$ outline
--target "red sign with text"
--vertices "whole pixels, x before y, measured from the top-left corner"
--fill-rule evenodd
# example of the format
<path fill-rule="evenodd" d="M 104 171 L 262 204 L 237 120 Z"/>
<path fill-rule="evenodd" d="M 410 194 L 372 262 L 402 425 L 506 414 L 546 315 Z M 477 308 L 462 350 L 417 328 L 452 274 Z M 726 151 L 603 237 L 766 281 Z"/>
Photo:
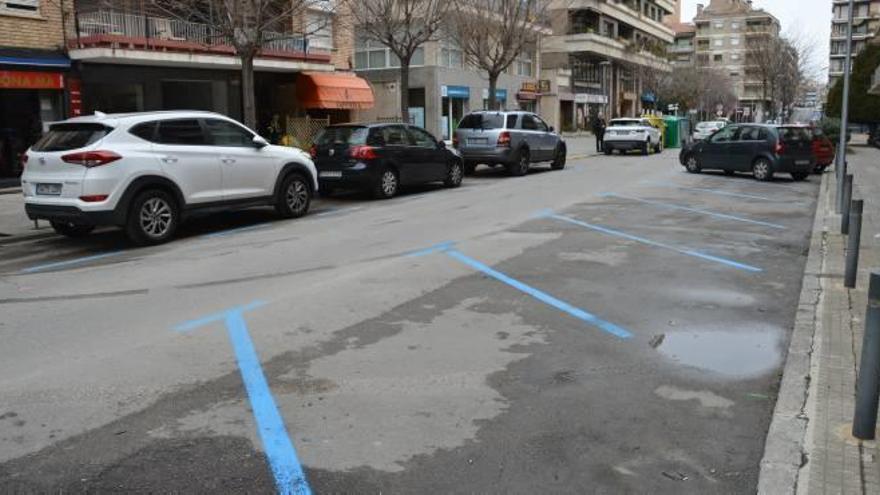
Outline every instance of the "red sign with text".
<path fill-rule="evenodd" d="M 0 89 L 64 89 L 64 77 L 62 73 L 52 72 L 5 71 L 0 71 Z"/>
<path fill-rule="evenodd" d="M 72 117 L 80 116 L 82 113 L 81 81 L 76 78 L 70 78 L 68 81 L 69 105 L 69 116 Z"/>

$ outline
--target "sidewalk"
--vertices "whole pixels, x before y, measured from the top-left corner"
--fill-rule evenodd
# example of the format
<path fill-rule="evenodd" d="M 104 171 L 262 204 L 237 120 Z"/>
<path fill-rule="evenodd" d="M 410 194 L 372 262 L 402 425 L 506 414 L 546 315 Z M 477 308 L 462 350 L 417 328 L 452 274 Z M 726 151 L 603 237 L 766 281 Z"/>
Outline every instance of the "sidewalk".
<path fill-rule="evenodd" d="M 766 443 L 758 490 L 761 494 L 880 494 L 880 460 L 877 441 L 859 441 L 851 436 L 858 362 L 860 358 L 868 276 L 871 270 L 880 268 L 880 203 L 875 198 L 880 197 L 880 150 L 866 147 L 854 147 L 849 159 L 849 172 L 854 175 L 853 199 L 865 199 L 857 288 L 850 290 L 843 287 L 846 237 L 840 234 L 840 216 L 834 213 L 836 183 L 833 171 L 824 174 L 797 316 L 775 410 Z"/>

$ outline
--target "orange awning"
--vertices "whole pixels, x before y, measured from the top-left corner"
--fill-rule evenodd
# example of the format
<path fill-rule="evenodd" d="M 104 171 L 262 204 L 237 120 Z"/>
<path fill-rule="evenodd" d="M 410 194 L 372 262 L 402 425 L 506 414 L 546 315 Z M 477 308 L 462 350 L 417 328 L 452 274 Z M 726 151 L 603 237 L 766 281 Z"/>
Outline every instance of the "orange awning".
<path fill-rule="evenodd" d="M 366 80 L 349 73 L 323 73 L 305 72 L 298 76 L 296 84 L 296 91 L 299 102 L 305 109 L 367 109 L 374 107 L 374 98 L 372 90 Z"/>

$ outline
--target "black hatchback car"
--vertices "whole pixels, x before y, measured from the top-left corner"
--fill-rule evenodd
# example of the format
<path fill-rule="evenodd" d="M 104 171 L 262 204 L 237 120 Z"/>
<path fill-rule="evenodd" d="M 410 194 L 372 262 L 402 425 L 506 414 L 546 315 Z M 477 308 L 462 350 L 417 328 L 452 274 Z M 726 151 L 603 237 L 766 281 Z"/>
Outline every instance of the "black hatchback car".
<path fill-rule="evenodd" d="M 803 180 L 807 178 L 815 166 L 815 159 L 812 152 L 812 141 L 810 135 L 803 127 L 791 126 L 777 126 L 757 124 L 733 124 L 717 131 L 706 139 L 702 141 L 695 142 L 683 148 L 680 154 L 680 162 L 690 173 L 698 173 L 702 170 L 722 170 L 729 175 L 739 172 L 751 172 L 758 181 L 770 181 L 776 173 L 789 173 L 794 180 Z"/>
<path fill-rule="evenodd" d="M 375 198 L 386 199 L 395 196 L 401 186 L 433 182 L 442 182 L 448 187 L 457 187 L 461 184 L 464 173 L 462 158 L 454 150 L 448 149 L 442 141 L 438 142 L 430 133 L 419 127 L 402 124 L 377 123 L 373 124 L 346 124 L 329 126 L 317 137 L 310 153 L 318 172 L 319 190 L 322 194 L 331 194 L 335 189 L 351 188 L 371 191 Z"/>

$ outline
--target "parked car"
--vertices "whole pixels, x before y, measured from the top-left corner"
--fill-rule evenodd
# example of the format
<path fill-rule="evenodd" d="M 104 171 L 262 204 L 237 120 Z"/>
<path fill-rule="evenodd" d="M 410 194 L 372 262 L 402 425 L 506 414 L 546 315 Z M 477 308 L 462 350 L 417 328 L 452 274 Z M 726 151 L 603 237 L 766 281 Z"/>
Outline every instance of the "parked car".
<path fill-rule="evenodd" d="M 25 153 L 26 167 L 21 179 L 28 218 L 49 220 L 57 233 L 73 237 L 86 235 L 99 225 L 121 226 L 133 243 L 140 245 L 157 244 L 170 239 L 182 221 L 192 212 L 208 208 L 224 209 L 266 205 L 274 206 L 280 216 L 287 218 L 305 216 L 317 186 L 316 173 L 311 159 L 302 150 L 269 145 L 267 141 L 239 123 L 222 115 L 208 112 L 175 111 L 122 114 L 101 114 L 74 118 L 51 125 L 47 133 Z"/>
<path fill-rule="evenodd" d="M 816 163 L 814 173 L 823 173 L 826 168 L 833 163 L 835 155 L 835 146 L 819 127 L 805 127 L 811 135 L 812 139 L 812 150 Z"/>
<path fill-rule="evenodd" d="M 720 121 L 707 121 L 696 124 L 693 134 L 693 139 L 696 141 L 704 140 L 718 130 L 723 128 L 728 125 L 728 122 L 719 120 Z"/>
<path fill-rule="evenodd" d="M 478 164 L 497 165 L 505 166 L 510 175 L 521 176 L 526 174 L 533 163 L 542 162 L 550 162 L 552 169 L 559 170 L 565 168 L 567 150 L 565 141 L 555 130 L 535 114 L 527 112 L 478 111 L 466 115 L 460 122 L 453 138 L 453 146 L 459 150 L 464 160 L 466 174 L 472 174 Z"/>
<path fill-rule="evenodd" d="M 616 150 L 622 153 L 633 150 L 641 150 L 642 154 L 648 155 L 651 150 L 658 153 L 662 151 L 662 142 L 661 133 L 659 129 L 651 125 L 647 119 L 637 118 L 620 118 L 611 120 L 605 131 L 603 146 L 604 154 L 609 155 Z"/>
<path fill-rule="evenodd" d="M 428 131 L 412 125 L 380 123 L 368 124 L 346 124 L 329 126 L 318 135 L 310 151 L 317 168 L 321 192 L 328 194 L 339 188 L 369 189 L 376 198 L 383 199 L 391 198 L 398 193 L 400 186 L 432 182 L 442 182 L 448 187 L 457 187 L 461 184 L 464 171 L 462 159 L 456 151 L 447 148 L 444 142 L 438 141 Z"/>
<path fill-rule="evenodd" d="M 815 159 L 812 153 L 812 138 L 802 126 L 775 126 L 760 124 L 740 124 L 728 126 L 716 132 L 707 140 L 696 142 L 683 148 L 680 154 L 680 162 L 689 172 L 694 173 L 709 169 L 722 170 L 729 175 L 739 172 L 751 172 L 757 180 L 770 181 L 776 173 L 790 173 L 795 180 L 805 180 L 815 167 Z"/>

